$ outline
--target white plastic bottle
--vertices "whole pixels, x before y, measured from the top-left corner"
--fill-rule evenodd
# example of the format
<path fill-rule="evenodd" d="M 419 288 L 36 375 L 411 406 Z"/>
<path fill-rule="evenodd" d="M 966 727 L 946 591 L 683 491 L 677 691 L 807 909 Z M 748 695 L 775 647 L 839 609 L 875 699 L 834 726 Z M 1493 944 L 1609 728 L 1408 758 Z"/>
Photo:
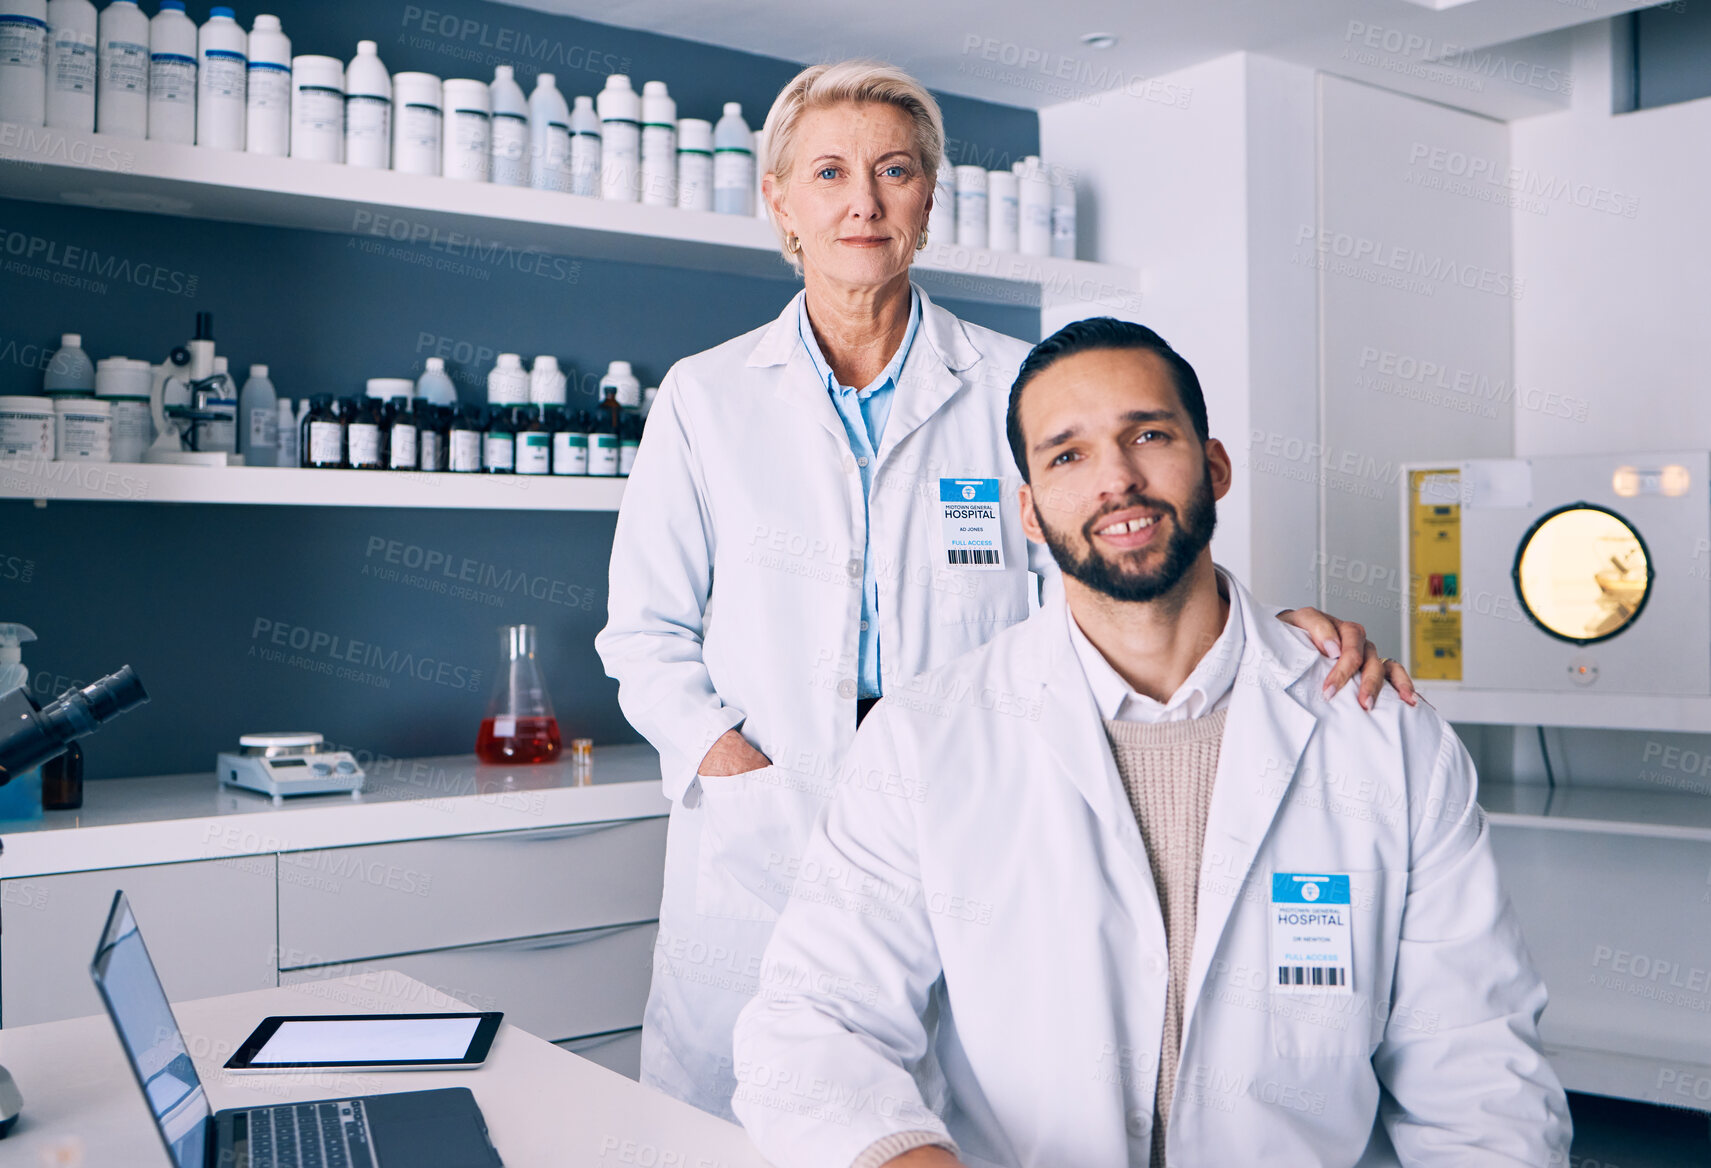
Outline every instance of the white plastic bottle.
<path fill-rule="evenodd" d="M 530 374 L 522 367 L 520 355 L 515 353 L 499 353 L 495 365 L 489 373 L 487 381 L 488 405 L 493 406 L 529 405 L 531 391 Z"/>
<path fill-rule="evenodd" d="M 943 244 L 954 244 L 956 237 L 956 188 L 955 169 L 948 157 L 942 156 L 938 167 L 932 207 L 929 213 L 927 228 L 930 240 Z"/>
<path fill-rule="evenodd" d="M 563 95 L 557 88 L 555 74 L 544 72 L 538 75 L 536 86 L 529 99 L 529 185 L 534 189 L 568 191 L 568 167 L 570 151 L 570 114 Z"/>
<path fill-rule="evenodd" d="M 497 65 L 493 82 L 489 85 L 491 110 L 490 137 L 490 175 L 492 183 L 508 186 L 528 186 L 530 182 L 529 144 L 530 140 L 529 105 L 521 87 L 515 80 L 512 65 Z"/>
<path fill-rule="evenodd" d="M 197 27 L 185 12 L 184 0 L 161 0 L 159 10 L 150 22 L 149 34 L 150 52 L 148 134 L 150 140 L 186 144 L 194 143 L 196 126 L 197 73 Z"/>
<path fill-rule="evenodd" d="M 291 42 L 283 32 L 279 17 L 272 15 L 256 15 L 249 36 L 249 54 L 246 99 L 246 152 L 285 157 L 289 152 L 291 115 Z"/>
<path fill-rule="evenodd" d="M 45 99 L 47 79 L 47 0 L 0 0 L 0 122 L 39 127 L 45 125 Z"/>
<path fill-rule="evenodd" d="M 455 406 L 458 400 L 455 384 L 444 370 L 444 359 L 437 357 L 428 357 L 425 362 L 425 369 L 417 381 L 415 394 L 417 399 L 436 406 Z"/>
<path fill-rule="evenodd" d="M 988 204 L 988 171 L 977 165 L 960 165 L 955 168 L 957 198 L 956 213 L 956 242 L 959 246 L 983 248 L 988 244 L 989 215 Z"/>
<path fill-rule="evenodd" d="M 644 84 L 641 100 L 641 200 L 644 205 L 675 206 L 676 200 L 677 145 L 676 140 L 676 103 L 670 96 L 665 81 L 649 81 Z"/>
<path fill-rule="evenodd" d="M 98 16 L 98 63 L 96 128 L 99 133 L 132 138 L 145 138 L 147 131 L 148 78 L 148 20 L 134 0 L 113 0 Z"/>
<path fill-rule="evenodd" d="M 639 379 L 633 374 L 631 364 L 627 361 L 610 361 L 607 373 L 601 379 L 599 385 L 599 396 L 604 397 L 606 388 L 610 385 L 614 388 L 619 405 L 625 408 L 638 408 L 640 404 L 641 390 Z"/>
<path fill-rule="evenodd" d="M 994 250 L 1013 252 L 1018 250 L 1018 226 L 1019 222 L 1018 179 L 1012 170 L 993 170 L 988 172 L 988 246 Z"/>
<path fill-rule="evenodd" d="M 213 359 L 215 374 L 221 379 L 217 395 L 204 402 L 208 409 L 226 415 L 222 420 L 201 423 L 198 432 L 198 449 L 202 451 L 222 451 L 229 454 L 238 453 L 238 389 L 229 372 L 229 358 L 217 354 Z"/>
<path fill-rule="evenodd" d="M 629 77 L 622 73 L 607 76 L 605 86 L 598 96 L 597 106 L 602 128 L 601 195 L 605 200 L 638 202 L 640 195 L 640 100 L 631 87 Z"/>
<path fill-rule="evenodd" d="M 47 7 L 47 61 L 46 126 L 89 133 L 94 130 L 96 101 L 98 20 L 92 0 L 49 0 Z"/>
<path fill-rule="evenodd" d="M 344 160 L 347 165 L 380 169 L 388 169 L 390 158 L 392 95 L 391 78 L 379 57 L 376 41 L 361 40 L 345 75 L 344 122 Z"/>
<path fill-rule="evenodd" d="M 703 119 L 685 118 L 678 122 L 677 147 L 678 168 L 677 185 L 677 205 L 683 209 L 709 211 L 713 210 L 713 126 Z"/>
<path fill-rule="evenodd" d="M 343 158 L 344 126 L 344 90 L 343 63 L 336 58 L 320 55 L 298 55 L 292 59 L 292 80 L 290 157 L 325 162 L 340 162 Z"/>
<path fill-rule="evenodd" d="M 276 404 L 276 430 L 278 442 L 276 465 L 283 467 L 298 467 L 300 463 L 300 450 L 298 428 L 295 423 L 295 417 L 292 405 L 289 399 L 279 398 Z"/>
<path fill-rule="evenodd" d="M 1045 257 L 1051 255 L 1051 184 L 1038 156 L 1029 156 L 1018 164 L 1019 201 L 1018 250 L 1026 256 Z"/>
<path fill-rule="evenodd" d="M 529 404 L 540 406 L 563 406 L 566 401 L 567 377 L 554 355 L 541 355 L 535 358 L 530 374 Z"/>
<path fill-rule="evenodd" d="M 245 145 L 246 99 L 248 52 L 247 37 L 230 7 L 217 6 L 210 9 L 210 18 L 199 30 L 196 144 L 221 149 L 242 151 Z"/>
<path fill-rule="evenodd" d="M 439 175 L 441 165 L 443 125 L 442 84 L 436 75 L 418 72 L 400 72 L 393 77 L 392 142 L 392 167 L 399 172 L 426 175 Z"/>
<path fill-rule="evenodd" d="M 44 372 L 43 391 L 50 395 L 93 396 L 95 389 L 96 368 L 81 346 L 81 334 L 67 333 L 62 335 L 60 348 L 52 355 Z"/>
<path fill-rule="evenodd" d="M 576 96 L 570 118 L 570 153 L 568 187 L 570 193 L 586 197 L 599 197 L 601 184 L 603 150 L 601 124 L 590 96 Z"/>
<path fill-rule="evenodd" d="M 714 130 L 714 211 L 727 214 L 748 215 L 753 213 L 757 183 L 753 136 L 743 118 L 740 102 L 726 102 L 723 107 L 723 113 Z"/>
<path fill-rule="evenodd" d="M 447 79 L 442 86 L 445 116 L 442 144 L 441 174 L 446 177 L 469 181 L 485 182 L 489 180 L 490 152 L 490 99 L 487 83 L 472 79 Z"/>
<path fill-rule="evenodd" d="M 251 364 L 248 377 L 239 394 L 238 414 L 239 424 L 239 450 L 248 466 L 271 466 L 284 465 L 280 460 L 279 403 L 275 389 L 268 376 L 268 367 L 264 364 Z"/>
<path fill-rule="evenodd" d="M 1075 259 L 1077 251 L 1076 218 L 1076 196 L 1073 172 L 1066 168 L 1050 167 L 1052 190 L 1051 221 L 1052 225 L 1051 253 L 1055 258 Z"/>

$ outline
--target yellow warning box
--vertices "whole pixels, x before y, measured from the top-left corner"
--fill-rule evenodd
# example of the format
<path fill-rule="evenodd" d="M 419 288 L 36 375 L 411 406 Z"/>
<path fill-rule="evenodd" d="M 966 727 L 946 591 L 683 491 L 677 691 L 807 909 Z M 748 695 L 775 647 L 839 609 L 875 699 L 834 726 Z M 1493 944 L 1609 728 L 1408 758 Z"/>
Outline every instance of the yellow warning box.
<path fill-rule="evenodd" d="M 1410 671 L 1416 679 L 1460 681 L 1462 677 L 1461 548 L 1459 468 L 1410 469 L 1408 485 L 1408 535 L 1410 586 Z"/>

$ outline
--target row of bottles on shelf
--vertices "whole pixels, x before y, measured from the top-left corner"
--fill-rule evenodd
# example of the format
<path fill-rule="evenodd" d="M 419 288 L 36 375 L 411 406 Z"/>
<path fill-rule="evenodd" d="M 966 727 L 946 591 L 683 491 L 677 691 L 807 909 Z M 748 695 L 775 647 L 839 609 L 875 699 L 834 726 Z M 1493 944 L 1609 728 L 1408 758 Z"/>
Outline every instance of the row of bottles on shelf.
<path fill-rule="evenodd" d="M 440 357 L 429 357 L 420 378 L 370 378 L 359 396 L 313 395 L 294 402 L 278 394 L 266 364 L 253 364 L 240 391 L 214 345 L 212 316 L 198 312 L 195 337 L 158 365 L 117 356 L 91 361 L 78 334 L 65 334 L 45 367 L 41 394 L 0 396 L 0 459 L 168 463 L 572 475 L 627 475 L 655 389 L 643 390 L 628 361 L 612 361 L 599 383 L 598 405 L 576 408 L 567 395 L 569 377 L 554 355 L 538 355 L 529 369 L 517 353 L 501 353 L 487 376 L 486 405 L 460 404 L 456 386 Z"/>
<path fill-rule="evenodd" d="M 565 192 L 606 199 L 746 215 L 756 215 L 755 140 L 737 102 L 726 102 L 718 122 L 679 116 L 664 81 L 648 81 L 638 95 L 626 74 L 610 74 L 598 95 L 565 100 L 552 73 L 538 73 L 534 91 L 526 97 L 511 65 L 498 65 L 492 81 L 387 71 L 374 40 L 362 40 L 349 63 L 326 55 L 294 55 L 278 16 L 257 14 L 247 35 L 230 7 L 215 6 L 199 27 L 179 0 L 164 0 L 151 20 L 133 0 L 113 0 L 98 16 L 92 0 L 0 0 L 0 121 L 171 142 Z"/>

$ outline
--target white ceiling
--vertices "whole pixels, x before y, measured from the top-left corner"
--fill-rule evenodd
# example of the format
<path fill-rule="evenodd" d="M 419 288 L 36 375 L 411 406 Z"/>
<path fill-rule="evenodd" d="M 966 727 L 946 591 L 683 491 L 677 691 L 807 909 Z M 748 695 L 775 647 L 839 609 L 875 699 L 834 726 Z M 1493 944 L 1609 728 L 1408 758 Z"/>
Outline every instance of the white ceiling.
<path fill-rule="evenodd" d="M 1558 30 L 1648 5 L 1657 0 L 1033 0 L 866 0 L 846 5 L 824 0 L 510 0 L 520 6 L 805 62 L 866 54 L 899 63 L 935 89 L 1033 109 L 1079 99 L 1241 50 L 1251 50 L 1501 118 L 1514 118 L 1566 107 L 1569 38 Z M 1110 50 L 1090 50 L 1079 38 L 1088 33 L 1111 33 L 1120 39 Z"/>

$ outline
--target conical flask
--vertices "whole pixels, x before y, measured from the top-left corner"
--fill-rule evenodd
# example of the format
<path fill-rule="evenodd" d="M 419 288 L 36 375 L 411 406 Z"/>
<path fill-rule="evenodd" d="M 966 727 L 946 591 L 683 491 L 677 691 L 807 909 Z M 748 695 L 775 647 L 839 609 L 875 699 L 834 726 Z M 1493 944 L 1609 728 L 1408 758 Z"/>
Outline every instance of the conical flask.
<path fill-rule="evenodd" d="M 561 750 L 561 736 L 536 656 L 537 631 L 534 625 L 514 625 L 501 627 L 501 658 L 492 697 L 478 736 L 476 754 L 482 763 L 503 765 L 555 762 Z"/>

